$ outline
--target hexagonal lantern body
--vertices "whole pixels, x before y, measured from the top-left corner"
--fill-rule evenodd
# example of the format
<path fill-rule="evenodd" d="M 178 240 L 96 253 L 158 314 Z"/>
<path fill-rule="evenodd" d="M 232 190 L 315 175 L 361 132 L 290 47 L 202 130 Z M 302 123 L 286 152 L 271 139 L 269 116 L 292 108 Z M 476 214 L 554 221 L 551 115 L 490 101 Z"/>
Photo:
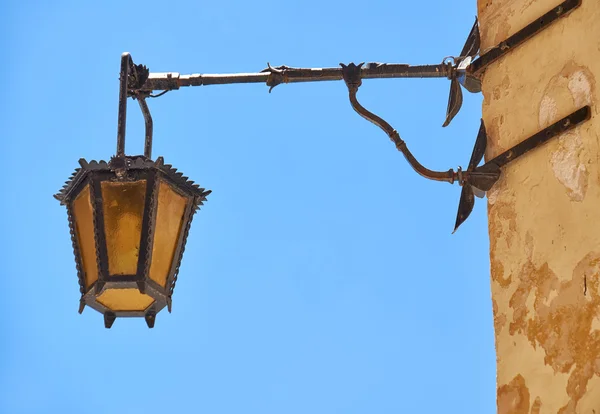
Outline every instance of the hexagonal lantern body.
<path fill-rule="evenodd" d="M 103 314 L 106 328 L 110 328 L 117 317 L 144 317 L 149 327 L 153 327 L 156 314 L 166 306 L 171 310 L 171 300 L 188 233 L 193 216 L 210 192 L 195 184 L 169 165 L 165 165 L 161 156 L 155 162 L 143 156 L 113 157 L 109 163 L 80 160 L 81 168 L 77 169 L 63 188 L 55 197 L 67 208 L 69 223 L 81 293 L 80 314 L 87 305 Z"/>

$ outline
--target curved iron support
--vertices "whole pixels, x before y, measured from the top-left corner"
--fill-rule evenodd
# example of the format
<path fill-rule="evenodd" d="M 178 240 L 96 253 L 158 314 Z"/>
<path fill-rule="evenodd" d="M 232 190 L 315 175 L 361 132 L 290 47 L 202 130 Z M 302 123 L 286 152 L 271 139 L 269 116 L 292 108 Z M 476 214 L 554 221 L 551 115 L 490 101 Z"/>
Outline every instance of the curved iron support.
<path fill-rule="evenodd" d="M 136 97 L 141 110 L 144 117 L 145 123 L 145 135 L 144 156 L 151 159 L 152 150 L 153 128 L 153 121 L 146 101 L 146 97 L 140 94 Z"/>
<path fill-rule="evenodd" d="M 431 180 L 453 183 L 457 180 L 457 174 L 451 169 L 444 172 L 431 170 L 423 166 L 413 155 L 408 149 L 406 144 L 400 137 L 398 132 L 387 122 L 380 117 L 367 110 L 358 101 L 356 96 L 358 89 L 362 83 L 360 75 L 361 68 L 364 63 L 357 65 L 353 63 L 347 65 L 341 64 L 343 73 L 343 77 L 349 91 L 349 97 L 352 107 L 360 116 L 381 128 L 386 133 L 414 170 L 420 175 Z"/>

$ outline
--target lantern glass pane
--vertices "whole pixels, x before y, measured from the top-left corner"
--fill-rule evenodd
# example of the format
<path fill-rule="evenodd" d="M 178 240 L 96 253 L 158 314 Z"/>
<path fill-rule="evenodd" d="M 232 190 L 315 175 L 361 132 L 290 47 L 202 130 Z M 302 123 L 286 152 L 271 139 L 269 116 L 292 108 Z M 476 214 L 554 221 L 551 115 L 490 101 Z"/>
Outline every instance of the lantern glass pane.
<path fill-rule="evenodd" d="M 104 221 L 107 249 L 109 273 L 113 275 L 132 275 L 137 273 L 137 269 L 141 236 L 142 220 L 144 212 L 146 185 L 146 179 L 133 182 L 113 182 L 105 181 L 101 183 L 104 215 Z"/>
<path fill-rule="evenodd" d="M 101 295 L 96 298 L 96 301 L 101 304 L 114 311 L 143 311 L 153 304 L 155 300 L 151 297 L 145 294 L 140 293 L 139 289 L 131 288 L 127 288 L 125 289 L 106 289 Z"/>
<path fill-rule="evenodd" d="M 152 259 L 149 276 L 154 281 L 162 287 L 166 287 L 167 278 L 172 265 L 176 248 L 178 243 L 188 199 L 178 193 L 168 184 L 161 180 L 159 184 L 157 213 L 152 252 Z"/>
<path fill-rule="evenodd" d="M 90 194 L 90 186 L 88 183 L 72 203 L 72 212 L 74 216 L 77 239 L 83 268 L 86 291 L 98 278 L 98 271 L 96 257 L 96 251 L 94 231 L 93 211 Z"/>

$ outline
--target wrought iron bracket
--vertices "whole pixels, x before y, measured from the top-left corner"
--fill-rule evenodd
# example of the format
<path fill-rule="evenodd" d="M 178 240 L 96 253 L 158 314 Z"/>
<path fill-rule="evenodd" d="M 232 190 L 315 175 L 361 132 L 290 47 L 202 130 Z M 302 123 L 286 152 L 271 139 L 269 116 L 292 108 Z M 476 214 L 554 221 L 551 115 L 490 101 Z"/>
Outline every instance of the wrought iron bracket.
<path fill-rule="evenodd" d="M 383 130 L 417 173 L 428 179 L 452 183 L 457 182 L 463 187 L 455 229 L 468 217 L 473 208 L 475 195 L 482 196 L 499 180 L 501 167 L 556 135 L 584 120 L 581 116 L 589 117 L 589 108 L 585 107 L 529 138 L 508 151 L 479 167 L 484 154 L 487 138 L 483 121 L 481 125 L 469 165 L 466 170 L 433 171 L 423 166 L 409 150 L 397 131 L 387 122 L 362 106 L 356 97 L 363 79 L 386 78 L 444 77 L 451 80 L 450 91 L 444 127 L 448 125 L 460 109 L 463 101 L 462 87 L 473 93 L 481 91 L 480 75 L 486 67 L 553 23 L 580 6 L 582 0 L 566 0 L 498 45 L 480 55 L 480 40 L 478 24 L 476 20 L 458 57 L 451 56 L 443 59 L 442 64 L 413 66 L 402 64 L 375 63 L 341 64 L 341 68 L 295 68 L 283 65 L 274 67 L 268 63 L 267 68 L 257 73 L 181 75 L 177 73 L 150 73 L 146 66 L 134 64 L 128 52 L 122 55 L 121 62 L 117 146 L 117 153 L 110 163 L 116 172 L 126 173 L 124 150 L 127 97 L 137 99 L 145 121 L 145 134 L 144 157 L 151 159 L 153 132 L 153 121 L 145 98 L 160 96 L 166 92 L 185 86 L 195 86 L 242 83 L 266 83 L 270 93 L 275 86 L 284 83 L 344 80 L 348 88 L 350 103 L 357 113 Z M 154 90 L 163 90 L 159 95 L 151 95 Z"/>
<path fill-rule="evenodd" d="M 567 16 L 568 14 L 581 5 L 582 0 L 566 0 L 559 5 L 529 24 L 507 39 L 488 50 L 487 50 L 471 63 L 467 71 L 473 75 L 476 75 L 482 72 L 489 65 L 513 50 L 518 46 L 545 29 L 558 20 Z"/>
<path fill-rule="evenodd" d="M 121 60 L 117 142 L 117 149 L 114 165 L 119 166 L 119 159 L 125 158 L 125 144 L 127 101 L 128 96 L 137 99 L 145 121 L 145 134 L 144 157 L 151 158 L 153 134 L 153 121 L 146 100 L 149 97 L 155 98 L 180 87 L 245 83 L 265 83 L 271 92 L 273 88 L 283 83 L 328 81 L 341 80 L 344 76 L 341 68 L 296 68 L 283 65 L 274 67 L 267 63 L 267 68 L 257 73 L 219 74 L 203 74 L 181 75 L 175 72 L 163 73 L 151 73 L 145 65 L 134 63 L 129 53 L 122 53 Z M 440 64 L 430 65 L 414 65 L 371 62 L 365 65 L 361 64 L 356 73 L 359 79 L 394 78 L 450 78 L 451 84 L 446 116 L 443 126 L 447 126 L 460 110 L 463 100 L 461 86 L 473 93 L 481 92 L 480 79 L 468 70 L 472 59 L 479 53 L 480 41 L 477 18 L 458 57 L 451 56 L 444 58 Z M 151 93 L 156 90 L 163 91 L 155 96 Z"/>
<path fill-rule="evenodd" d="M 276 86 L 286 83 L 313 82 L 343 80 L 341 68 L 297 68 L 283 65 L 274 67 L 267 63 L 267 68 L 257 73 L 217 74 L 200 74 L 182 75 L 176 72 L 158 73 L 150 73 L 146 66 L 134 64 L 129 53 L 123 53 L 121 63 L 121 76 L 117 156 L 124 155 L 126 103 L 126 96 L 137 99 L 145 119 L 146 129 L 145 155 L 150 158 L 152 143 L 153 122 L 146 101 L 148 97 L 157 97 L 169 91 L 189 86 L 202 86 L 247 83 L 265 83 L 271 92 Z M 443 126 L 447 126 L 460 110 L 463 100 L 461 86 L 473 93 L 481 92 L 481 83 L 477 76 L 468 71 L 469 64 L 479 52 L 480 41 L 477 18 L 459 55 L 445 57 L 440 64 L 426 65 L 415 65 L 373 62 L 362 65 L 359 70 L 361 79 L 401 78 L 446 78 L 451 81 L 451 85 L 446 116 Z M 153 91 L 163 91 L 153 96 Z"/>
<path fill-rule="evenodd" d="M 483 197 L 494 185 L 500 177 L 502 167 L 545 143 L 551 139 L 577 126 L 590 118 L 591 111 L 589 106 L 584 106 L 531 136 L 521 142 L 478 167 L 484 155 L 487 144 L 487 136 L 484 122 L 482 121 L 467 170 L 460 172 L 459 182 L 463 187 L 460 198 L 454 232 L 470 215 L 474 206 L 474 196 Z"/>
<path fill-rule="evenodd" d="M 482 121 L 468 167 L 464 172 L 460 166 L 456 172 L 452 169 L 445 171 L 435 171 L 428 169 L 418 162 L 398 133 L 391 125 L 380 117 L 369 111 L 360 104 L 357 99 L 357 92 L 362 83 L 360 74 L 363 63 L 356 65 L 352 62 L 348 65 L 341 64 L 343 77 L 349 91 L 349 99 L 354 110 L 361 116 L 379 127 L 386 133 L 414 170 L 420 175 L 427 179 L 452 183 L 457 182 L 463 187 L 461 194 L 455 227 L 453 233 L 467 219 L 474 208 L 474 196 L 483 197 L 500 178 L 501 168 L 510 162 L 543 144 L 552 138 L 580 124 L 590 117 L 590 106 L 585 106 L 526 139 L 508 150 L 490 160 L 481 166 L 478 166 L 484 156 L 487 144 L 487 136 L 484 123 Z"/>

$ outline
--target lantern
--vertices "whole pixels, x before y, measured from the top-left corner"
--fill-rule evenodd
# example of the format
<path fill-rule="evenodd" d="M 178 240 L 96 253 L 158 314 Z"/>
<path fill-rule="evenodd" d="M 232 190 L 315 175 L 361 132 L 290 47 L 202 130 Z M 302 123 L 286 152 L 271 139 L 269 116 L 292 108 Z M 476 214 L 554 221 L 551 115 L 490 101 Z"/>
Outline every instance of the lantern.
<path fill-rule="evenodd" d="M 156 314 L 166 307 L 171 311 L 171 300 L 188 233 L 194 214 L 210 192 L 195 184 L 169 165 L 164 164 L 162 156 L 155 161 L 143 156 L 116 156 L 109 162 L 80 160 L 81 168 L 77 169 L 63 188 L 55 197 L 66 207 L 73 246 L 81 294 L 79 313 L 83 311 L 86 305 L 102 313 L 106 328 L 110 328 L 117 317 L 144 317 L 150 329 L 154 326 Z"/>

